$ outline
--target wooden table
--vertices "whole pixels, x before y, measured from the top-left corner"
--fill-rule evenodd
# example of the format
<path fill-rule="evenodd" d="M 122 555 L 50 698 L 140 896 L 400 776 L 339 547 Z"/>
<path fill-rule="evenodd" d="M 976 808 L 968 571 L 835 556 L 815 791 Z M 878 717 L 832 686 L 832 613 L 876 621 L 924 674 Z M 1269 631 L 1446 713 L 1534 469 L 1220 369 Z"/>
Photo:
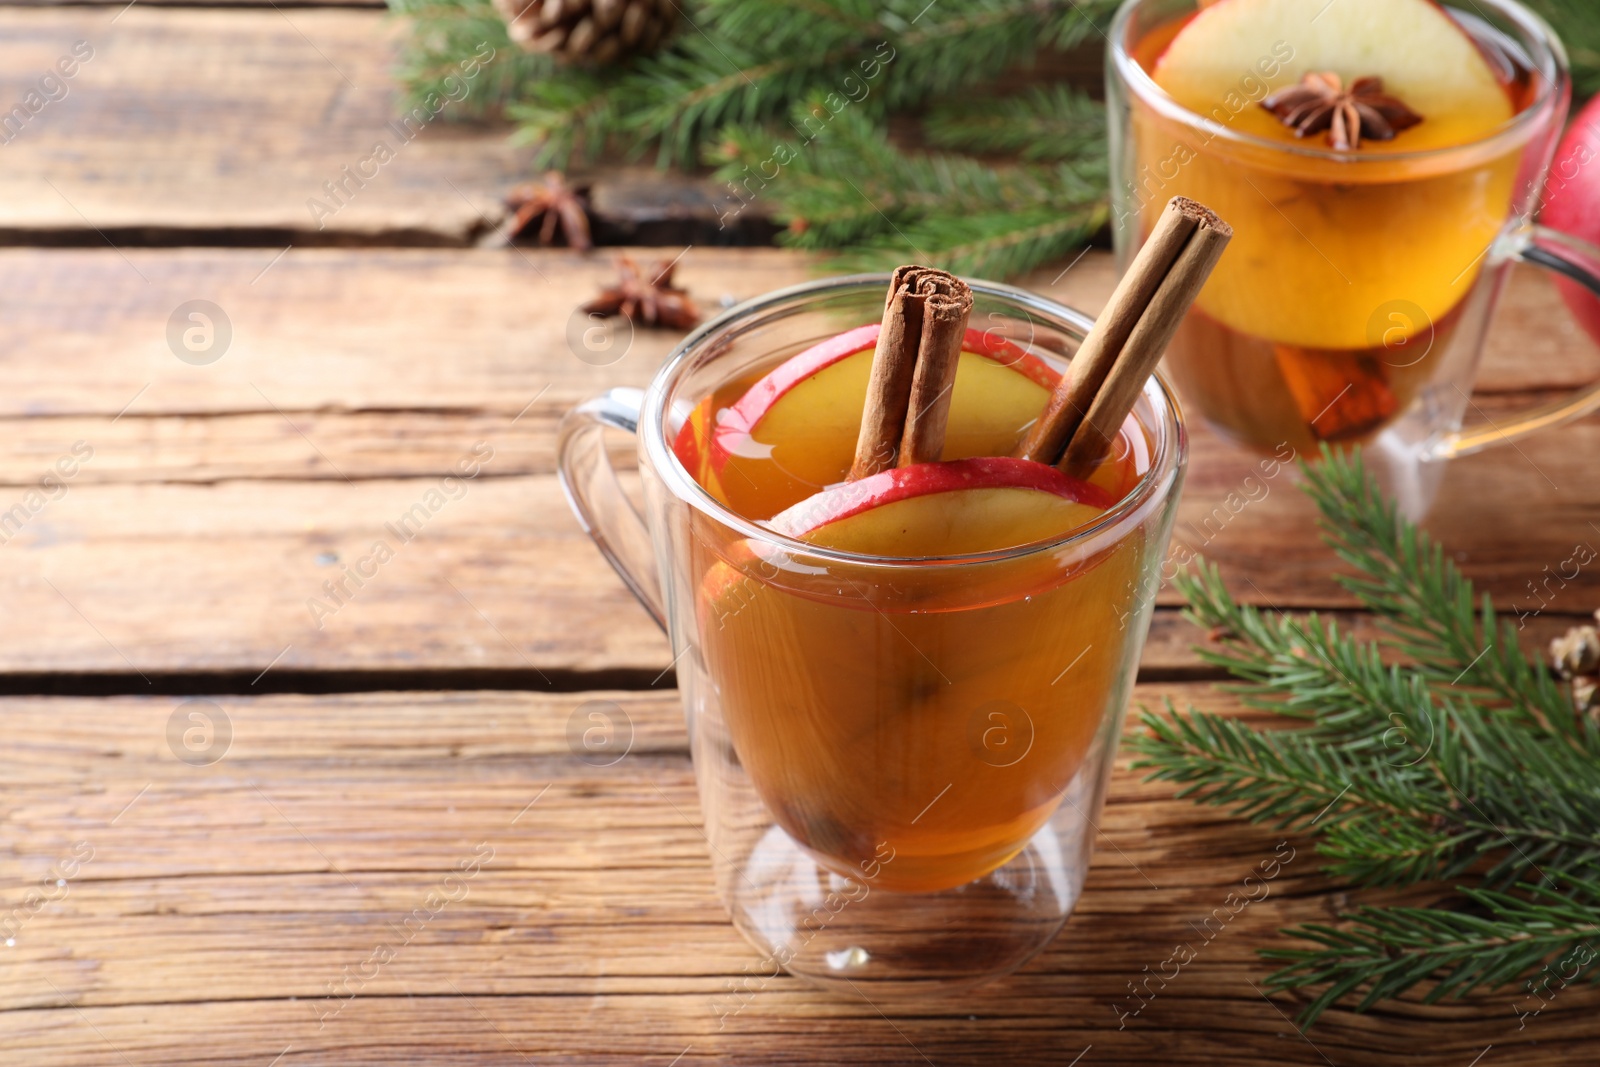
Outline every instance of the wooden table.
<path fill-rule="evenodd" d="M 59 99 L 0 150 L 1 508 L 27 512 L 0 548 L 0 698 L 7 740 L 0 753 L 0 1064 L 782 1063 L 1539 1064 L 1593 1062 L 1595 995 L 1573 987 L 1520 1031 L 1509 992 L 1464 1004 L 1330 1013 L 1307 1038 L 1288 1021 L 1296 1003 L 1261 996 L 1258 950 L 1282 924 L 1329 917 L 1348 902 L 1304 844 L 1273 888 L 1123 1029 L 1114 1006 L 1278 841 L 1118 770 L 1083 903 L 1056 944 L 1017 975 L 979 993 L 894 1015 L 777 979 L 720 1028 L 715 1005 L 754 958 L 714 898 L 666 644 L 569 518 L 552 471 L 553 429 L 562 411 L 606 386 L 646 383 L 675 337 L 641 331 L 624 359 L 604 368 L 580 362 L 564 344 L 567 316 L 610 273 L 609 256 L 470 247 L 495 223 L 499 191 L 527 169 L 499 132 L 430 127 L 320 231 L 304 201 L 370 146 L 392 114 L 393 25 L 379 10 L 154 7 L 0 7 L 0 101 L 13 101 L 80 38 L 95 50 Z M 1466 570 L 1505 606 L 1532 603 L 1527 587 L 1580 543 L 1600 544 L 1600 418 L 1452 466 L 1431 524 Z M 1287 610 L 1320 609 L 1369 625 L 1334 583 L 1306 501 L 1284 479 L 1204 546 L 1248 598 Z M 1600 361 L 1540 278 L 1518 277 L 1496 330 L 1477 402 L 1489 416 L 1600 373 Z M 306 604 L 480 441 L 494 450 L 483 472 L 337 614 L 317 619 Z M 679 278 L 708 307 L 804 279 L 813 265 L 779 250 L 684 250 Z M 1135 698 L 1228 709 L 1164 591 Z M 1239 484 L 1252 462 L 1198 429 L 1178 536 L 1196 545 L 1204 518 Z M 594 769 L 567 748 L 567 716 L 591 698 L 619 703 L 636 735 L 625 760 Z M 176 359 L 166 335 L 175 308 L 211 300 L 232 324 L 228 349 L 205 366 Z M 1585 570 L 1528 629 L 1530 648 L 1600 605 L 1600 576 Z M 1027 284 L 1093 310 L 1113 281 L 1105 255 Z M 492 852 L 462 898 L 426 906 L 448 871 Z M 32 497 L 47 469 L 76 450 L 76 475 Z M 214 731 L 181 738 L 200 709 Z"/>

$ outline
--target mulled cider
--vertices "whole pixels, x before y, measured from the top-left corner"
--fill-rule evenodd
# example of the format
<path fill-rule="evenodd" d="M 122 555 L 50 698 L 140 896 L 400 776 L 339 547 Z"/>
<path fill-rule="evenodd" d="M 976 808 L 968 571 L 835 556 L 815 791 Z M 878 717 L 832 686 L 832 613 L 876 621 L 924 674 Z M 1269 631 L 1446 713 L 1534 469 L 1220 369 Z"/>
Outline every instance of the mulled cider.
<path fill-rule="evenodd" d="M 1103 741 L 1127 699 L 1170 512 L 1160 494 L 1126 514 L 1119 504 L 1134 495 L 1153 461 L 1155 416 L 1146 402 L 1124 420 L 1108 454 L 1081 476 L 1012 456 L 1060 378 L 1060 360 L 995 334 L 966 329 L 952 335 L 955 357 L 942 444 L 933 461 L 890 466 L 852 478 L 882 325 L 871 321 L 792 354 L 780 354 L 710 391 L 680 423 L 673 451 L 696 481 L 727 508 L 817 552 L 783 550 L 700 515 L 688 536 L 697 646 L 736 761 L 779 826 L 825 867 L 881 888 L 926 892 L 970 883 L 1012 859 L 1053 814 L 1098 737 Z"/>
<path fill-rule="evenodd" d="M 1514 121 L 1540 88 L 1517 47 L 1477 16 L 1424 0 L 1214 0 L 1206 5 L 1148 2 L 1127 27 L 1113 92 L 1120 114 L 1114 146 L 1119 243 L 1125 253 L 1143 241 L 1166 199 L 1175 193 L 1201 200 L 1235 223 L 1238 237 L 1191 310 L 1165 358 L 1182 395 L 1228 437 L 1262 450 L 1368 440 L 1416 404 L 1448 356 L 1491 246 L 1542 162 Z"/>

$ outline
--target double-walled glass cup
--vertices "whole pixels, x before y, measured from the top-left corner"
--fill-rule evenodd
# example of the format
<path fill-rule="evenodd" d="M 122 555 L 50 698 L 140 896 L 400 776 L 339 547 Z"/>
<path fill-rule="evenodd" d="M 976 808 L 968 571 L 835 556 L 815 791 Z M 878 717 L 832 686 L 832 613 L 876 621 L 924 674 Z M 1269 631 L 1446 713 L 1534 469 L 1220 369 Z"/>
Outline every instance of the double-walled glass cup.
<path fill-rule="evenodd" d="M 1186 195 L 1214 209 L 1234 226 L 1236 236 L 1168 350 L 1164 365 L 1187 404 L 1227 438 L 1260 451 L 1314 455 L 1320 444 L 1363 444 L 1407 512 L 1419 517 L 1432 501 L 1443 460 L 1517 438 L 1600 408 L 1600 384 L 1520 415 L 1462 429 L 1487 327 L 1513 262 L 1532 261 L 1593 286 L 1600 252 L 1532 224 L 1571 99 L 1565 53 L 1545 23 L 1512 0 L 1442 0 L 1443 9 L 1501 71 L 1516 114 L 1476 141 L 1407 151 L 1409 133 L 1353 151 L 1334 151 L 1318 136 L 1292 141 L 1259 135 L 1278 121 L 1262 111 L 1261 100 L 1295 80 L 1298 53 L 1316 41 L 1323 4 L 1306 2 L 1303 32 L 1293 29 L 1218 89 L 1213 106 L 1195 110 L 1177 103 L 1151 76 L 1158 57 L 1200 0 L 1127 0 L 1112 24 L 1108 57 L 1114 233 L 1120 263 L 1130 262 L 1170 196 Z"/>
<path fill-rule="evenodd" d="M 689 336 L 645 390 L 615 390 L 574 410 L 562 425 L 559 466 L 570 502 L 586 529 L 672 640 L 716 884 L 737 926 L 763 955 L 751 977 L 784 969 L 822 985 L 851 983 L 874 997 L 984 981 L 1014 970 L 1056 936 L 1080 893 L 1123 713 L 1140 656 L 1184 470 L 1186 441 L 1176 404 L 1163 382 L 1152 378 L 1135 408 L 1138 484 L 1095 522 L 1052 541 L 981 555 L 939 558 L 872 557 L 822 549 L 786 537 L 723 508 L 687 471 L 672 447 L 695 406 L 827 337 L 880 318 L 887 276 L 859 276 L 794 287 L 737 307 Z M 1002 336 L 1059 370 L 1092 324 L 1086 316 L 1013 288 L 974 281 L 973 326 Z M 635 432 L 646 507 L 641 518 L 621 492 L 601 438 L 605 427 Z"/>

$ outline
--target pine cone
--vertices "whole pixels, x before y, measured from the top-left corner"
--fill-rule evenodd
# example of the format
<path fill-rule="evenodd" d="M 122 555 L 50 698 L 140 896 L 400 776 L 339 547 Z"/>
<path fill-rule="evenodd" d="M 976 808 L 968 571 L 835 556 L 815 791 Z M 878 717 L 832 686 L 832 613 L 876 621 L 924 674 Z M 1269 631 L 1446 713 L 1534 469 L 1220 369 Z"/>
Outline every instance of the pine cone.
<path fill-rule="evenodd" d="M 553 54 L 560 58 L 606 66 L 626 55 L 653 52 L 673 24 L 677 10 L 673 0 L 494 0 L 494 5 L 506 21 L 510 38 L 527 51 Z"/>
<path fill-rule="evenodd" d="M 1600 665 L 1600 634 L 1594 626 L 1579 626 L 1571 629 L 1564 635 L 1552 640 L 1549 651 L 1553 667 L 1562 678 L 1568 679 L 1595 671 Z"/>
<path fill-rule="evenodd" d="M 1579 713 L 1593 716 L 1600 708 L 1600 681 L 1591 676 L 1574 679 L 1573 684 L 1573 699 Z"/>

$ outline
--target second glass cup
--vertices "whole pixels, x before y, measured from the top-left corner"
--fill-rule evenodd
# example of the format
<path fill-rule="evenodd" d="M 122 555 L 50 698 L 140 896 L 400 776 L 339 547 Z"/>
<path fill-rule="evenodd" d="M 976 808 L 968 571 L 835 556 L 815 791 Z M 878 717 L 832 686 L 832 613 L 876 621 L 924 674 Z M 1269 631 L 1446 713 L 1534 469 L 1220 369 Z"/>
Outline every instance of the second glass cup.
<path fill-rule="evenodd" d="M 1169 348 L 1164 364 L 1187 403 L 1225 436 L 1259 452 L 1313 454 L 1320 444 L 1364 443 L 1408 513 L 1421 515 L 1437 483 L 1440 460 L 1474 451 L 1600 408 L 1600 385 L 1496 425 L 1462 430 L 1488 323 L 1512 262 L 1526 259 L 1597 284 L 1587 271 L 1600 253 L 1530 225 L 1571 96 L 1565 55 L 1546 24 L 1512 0 L 1444 0 L 1441 10 L 1499 70 L 1513 116 L 1476 141 L 1409 150 L 1408 134 L 1354 151 L 1332 149 L 1316 136 L 1294 141 L 1262 134 L 1280 124 L 1260 107 L 1270 93 L 1296 83 L 1319 31 L 1309 4 L 1303 36 L 1286 35 L 1218 87 L 1213 107 L 1193 110 L 1170 97 L 1152 77 L 1159 55 L 1203 5 L 1197 0 L 1127 0 L 1111 29 L 1107 73 L 1111 114 L 1114 230 L 1120 262 L 1129 263 L 1168 198 L 1184 194 L 1209 205 L 1236 227 L 1235 239 Z"/>
<path fill-rule="evenodd" d="M 1119 727 L 1137 667 L 1182 478 L 1186 445 L 1176 406 L 1162 383 L 1152 379 L 1135 409 L 1138 484 L 1093 524 L 1047 543 L 973 556 L 910 559 L 853 555 L 797 542 L 727 510 L 691 477 L 669 446 L 696 405 L 731 382 L 749 380 L 811 344 L 879 317 L 887 276 L 865 276 L 796 287 L 735 309 L 691 335 L 645 393 L 618 390 L 577 410 L 563 428 L 561 467 L 570 497 L 586 526 L 672 637 L 716 881 L 737 925 L 770 963 L 823 984 L 850 982 L 885 995 L 992 978 L 1018 967 L 1053 938 L 1075 903 L 1086 869 Z M 974 282 L 974 322 L 1059 370 L 1091 324 L 1085 316 L 1009 287 Z M 637 430 L 647 506 L 644 526 L 619 493 L 599 436 L 604 425 Z"/>

